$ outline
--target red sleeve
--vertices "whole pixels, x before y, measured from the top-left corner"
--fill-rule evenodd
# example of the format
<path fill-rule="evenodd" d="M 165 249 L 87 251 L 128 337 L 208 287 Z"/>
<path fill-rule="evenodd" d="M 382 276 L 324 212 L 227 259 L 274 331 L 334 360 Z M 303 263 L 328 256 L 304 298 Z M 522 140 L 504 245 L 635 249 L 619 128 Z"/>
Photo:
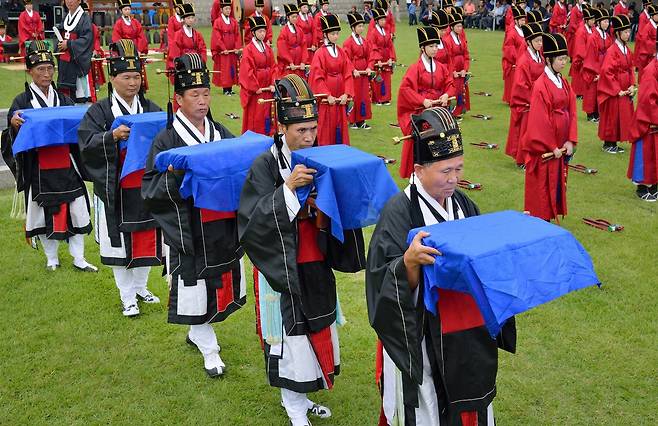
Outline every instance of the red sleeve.
<path fill-rule="evenodd" d="M 212 25 L 211 38 L 211 51 L 213 56 L 218 55 L 223 51 L 227 50 L 222 38 L 221 31 L 221 26 L 220 19 L 216 19 Z"/>
<path fill-rule="evenodd" d="M 309 81 L 313 93 L 318 94 L 331 94 L 331 91 L 327 85 L 325 71 L 326 67 L 324 58 L 326 54 L 326 49 L 323 48 L 317 51 L 313 58 L 310 70 Z"/>
<path fill-rule="evenodd" d="M 392 33 L 390 34 L 395 34 L 396 32 L 396 24 L 395 19 L 391 11 L 389 11 L 387 15 L 387 20 L 389 23 L 389 31 Z"/>
<path fill-rule="evenodd" d="M 240 63 L 239 84 L 241 88 L 241 95 L 243 90 L 247 96 L 241 97 L 241 101 L 244 97 L 244 101 L 242 107 L 245 107 L 249 97 L 256 94 L 255 93 L 260 87 L 257 79 L 255 61 L 252 50 L 248 48 L 244 50 Z"/>
<path fill-rule="evenodd" d="M 643 72 L 643 77 L 639 85 L 637 109 L 634 114 L 632 132 L 632 140 L 637 140 L 646 134 L 650 126 L 654 126 L 658 125 L 658 80 L 657 69 L 658 63 L 654 59 Z"/>
<path fill-rule="evenodd" d="M 398 118 L 398 122 L 400 122 L 400 117 L 401 111 L 408 111 L 423 107 L 424 97 L 418 91 L 418 81 L 419 67 L 423 65 L 417 62 L 412 64 L 404 75 L 399 87 L 397 100 Z"/>
<path fill-rule="evenodd" d="M 212 5 L 210 17 L 213 24 L 218 19 L 220 14 L 221 14 L 221 9 L 219 0 L 214 0 Z"/>
<path fill-rule="evenodd" d="M 181 55 L 180 40 L 181 34 L 184 30 L 182 29 L 174 33 L 173 39 L 170 39 L 169 45 L 168 56 L 173 63 L 173 60 Z"/>
<path fill-rule="evenodd" d="M 342 72 L 344 81 L 344 93 L 348 95 L 348 97 L 354 97 L 355 92 L 354 89 L 354 79 L 353 75 L 354 67 L 350 59 L 341 48 L 337 46 L 337 51 L 339 52 L 339 56 L 341 56 L 345 59 Z"/>
<path fill-rule="evenodd" d="M 207 49 L 204 38 L 203 37 L 201 33 L 195 30 L 194 31 L 194 37 L 196 41 L 197 52 L 201 57 L 201 59 L 205 62 L 207 62 Z M 185 30 L 180 30 L 183 31 Z"/>
<path fill-rule="evenodd" d="M 39 14 L 35 12 L 36 16 L 38 17 L 37 24 L 37 32 L 40 36 L 42 40 L 44 37 L 44 25 L 40 15 Z"/>
<path fill-rule="evenodd" d="M 100 36 L 99 31 L 96 25 L 92 23 L 92 29 L 94 40 L 94 51 L 102 56 L 103 56 L 103 51 L 100 42 Z"/>
<path fill-rule="evenodd" d="M 597 89 L 599 96 L 602 94 L 606 96 L 606 98 L 614 98 L 618 97 L 619 92 L 628 88 L 621 88 L 616 71 L 620 66 L 619 53 L 618 49 L 614 44 L 607 52 L 600 71 L 600 78 L 598 82 Z"/>
<path fill-rule="evenodd" d="M 263 15 L 264 18 L 266 22 L 267 27 L 265 40 L 264 40 L 266 43 L 269 42 L 271 43 L 273 39 L 273 35 L 271 22 L 269 18 L 267 16 Z"/>
<path fill-rule="evenodd" d="M 573 58 L 573 62 L 574 66 L 582 68 L 586 54 L 586 46 L 589 35 L 584 31 L 579 30 L 575 35 L 574 40 Z"/>
<path fill-rule="evenodd" d="M 569 94 L 569 111 L 570 115 L 569 132 L 568 136 L 566 141 L 571 141 L 575 146 L 578 140 L 577 113 L 576 97 L 575 93 L 569 84 L 567 80 L 563 78 L 563 83 Z"/>
<path fill-rule="evenodd" d="M 354 53 L 352 49 L 353 45 L 353 39 L 351 36 L 347 36 L 342 46 L 343 50 L 348 58 L 353 62 L 354 60 Z"/>
<path fill-rule="evenodd" d="M 592 33 L 585 44 L 585 55 L 583 61 L 583 66 L 581 74 L 584 80 L 587 84 L 591 84 L 596 76 L 598 76 L 600 72 L 600 66 L 598 63 L 598 42 L 599 36 Z"/>
<path fill-rule="evenodd" d="M 113 27 L 112 36 L 112 42 L 115 43 L 124 38 L 123 33 L 123 21 L 120 19 L 115 22 L 115 23 Z"/>
<path fill-rule="evenodd" d="M 133 20 L 133 23 L 136 24 L 135 31 L 137 32 L 138 36 L 137 48 L 139 52 L 144 54 L 148 54 L 149 48 L 149 44 L 142 26 L 137 20 Z"/>
<path fill-rule="evenodd" d="M 468 46 L 468 44 L 464 39 L 463 43 L 464 55 L 464 69 L 465 71 L 469 71 L 470 67 L 470 54 Z M 516 58 L 516 51 L 514 55 Z"/>
<path fill-rule="evenodd" d="M 242 38 L 240 35 L 240 27 L 238 21 L 233 18 L 231 18 L 232 23 L 234 32 L 235 46 L 236 49 L 239 49 L 243 47 Z"/>
<path fill-rule="evenodd" d="M 19 16 L 18 25 L 18 32 L 19 40 L 20 44 L 24 44 L 26 40 L 28 40 L 30 37 L 29 31 L 26 22 L 27 14 L 24 10 Z"/>
<path fill-rule="evenodd" d="M 377 43 L 380 38 L 377 34 L 373 34 L 372 36 L 368 37 L 367 41 L 368 49 L 370 53 L 371 68 L 373 68 L 377 62 L 383 61 L 384 57 L 381 46 Z"/>
<path fill-rule="evenodd" d="M 511 92 L 510 107 L 523 109 L 528 107 L 530 103 L 531 92 L 533 83 L 530 72 L 530 64 L 526 61 L 522 61 L 516 69 Z"/>
<path fill-rule="evenodd" d="M 532 123 L 527 128 L 523 142 L 524 149 L 532 153 L 541 154 L 551 151 L 559 147 L 558 146 L 554 132 L 545 131 L 554 127 L 551 120 L 552 110 L 552 103 L 546 85 L 548 80 L 546 76 L 542 75 L 535 84 L 533 88 L 528 115 L 528 123 Z"/>
<path fill-rule="evenodd" d="M 281 31 L 277 39 L 277 55 L 279 62 L 283 62 L 287 65 L 293 62 L 292 56 L 289 51 L 288 44 L 289 46 L 289 38 L 292 34 L 288 30 L 287 26 L 284 26 Z"/>

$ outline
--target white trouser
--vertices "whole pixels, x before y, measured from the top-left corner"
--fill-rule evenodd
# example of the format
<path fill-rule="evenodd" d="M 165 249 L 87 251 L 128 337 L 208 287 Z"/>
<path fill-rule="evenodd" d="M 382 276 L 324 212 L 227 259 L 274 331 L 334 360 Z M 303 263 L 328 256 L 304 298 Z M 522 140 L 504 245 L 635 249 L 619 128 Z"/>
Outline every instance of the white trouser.
<path fill-rule="evenodd" d="M 84 234 L 76 234 L 68 238 L 69 252 L 74 260 L 74 265 L 84 268 L 87 264 L 84 258 Z M 47 259 L 47 266 L 59 265 L 58 252 L 59 240 L 49 239 L 44 235 L 42 234 L 38 236 Z"/>
<path fill-rule="evenodd" d="M 127 269 L 123 266 L 112 266 L 114 276 L 116 285 L 119 291 L 121 300 L 124 306 L 129 306 L 137 303 L 137 294 L 144 295 L 147 293 L 147 283 L 150 270 L 150 266 Z"/>
<path fill-rule="evenodd" d="M 220 350 L 217 340 L 215 332 L 211 324 L 206 323 L 204 324 L 190 325 L 189 333 L 188 335 L 190 339 L 198 348 L 204 357 L 214 354 L 218 354 Z"/>
<path fill-rule="evenodd" d="M 306 394 L 296 392 L 281 387 L 281 396 L 283 405 L 286 410 L 288 416 L 292 423 L 292 426 L 301 426 L 308 425 L 309 421 L 307 417 L 307 412 L 313 406 L 313 402 L 308 399 Z"/>

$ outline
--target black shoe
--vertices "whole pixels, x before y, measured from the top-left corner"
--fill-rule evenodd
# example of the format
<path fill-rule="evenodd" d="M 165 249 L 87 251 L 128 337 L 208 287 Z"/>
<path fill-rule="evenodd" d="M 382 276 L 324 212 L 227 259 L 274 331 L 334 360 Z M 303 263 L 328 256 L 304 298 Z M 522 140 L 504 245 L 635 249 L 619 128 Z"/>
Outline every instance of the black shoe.
<path fill-rule="evenodd" d="M 658 200 L 658 185 L 656 184 L 649 186 L 649 192 L 653 194 Z"/>
<path fill-rule="evenodd" d="M 658 198 L 650 191 L 650 187 L 645 185 L 638 185 L 637 189 L 636 190 L 636 195 L 642 200 L 646 202 L 654 202 L 658 201 Z"/>

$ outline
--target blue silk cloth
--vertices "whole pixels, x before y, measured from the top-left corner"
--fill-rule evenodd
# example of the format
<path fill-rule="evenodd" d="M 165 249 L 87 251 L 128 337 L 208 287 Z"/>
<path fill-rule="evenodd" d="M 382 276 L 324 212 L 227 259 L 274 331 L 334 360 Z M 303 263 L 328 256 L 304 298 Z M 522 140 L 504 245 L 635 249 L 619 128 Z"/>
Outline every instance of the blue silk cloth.
<path fill-rule="evenodd" d="M 171 149 L 160 153 L 156 156 L 155 166 L 160 172 L 164 172 L 171 164 L 175 170 L 184 170 L 185 174 L 180 189 L 180 195 L 184 198 L 193 197 L 194 205 L 198 208 L 203 208 L 218 211 L 234 211 L 238 209 L 240 194 L 248 172 L 254 160 L 263 152 L 269 149 L 273 142 L 273 138 L 248 131 L 240 137 L 196 145 Z"/>
<path fill-rule="evenodd" d="M 409 244 L 418 231 L 430 232 L 430 236 L 423 238 L 423 244 L 435 248 L 441 252 L 433 265 L 426 265 L 422 267 L 425 285 L 424 304 L 431 313 L 437 313 L 438 288 L 458 291 L 470 294 L 476 301 L 491 337 L 496 337 L 508 318 L 576 290 L 593 285 L 600 285 L 589 254 L 568 230 L 537 218 L 513 211 L 503 211 L 433 225 L 411 230 L 408 237 Z"/>
<path fill-rule="evenodd" d="M 342 242 L 344 238 L 343 230 L 357 229 L 377 223 L 380 212 L 388 200 L 399 191 L 381 158 L 346 145 L 331 145 L 298 150 L 292 152 L 292 168 L 299 163 L 318 171 L 314 176 L 314 185 L 317 192 L 316 204 L 318 208 L 331 219 L 331 231 L 333 236 Z M 311 184 L 297 189 L 297 195 L 301 205 L 305 203 L 311 191 Z"/>
<path fill-rule="evenodd" d="M 120 145 L 121 149 L 127 148 L 126 155 L 124 162 L 120 179 L 134 172 L 145 168 L 146 160 L 153 140 L 158 133 L 166 127 L 167 119 L 167 112 L 151 112 L 147 113 L 121 116 L 115 119 L 111 127 L 114 130 L 121 125 L 125 125 L 131 129 L 129 137 L 126 141 L 122 141 Z"/>
<path fill-rule="evenodd" d="M 78 128 L 89 106 L 64 106 L 60 107 L 54 107 L 23 110 L 22 115 L 26 122 L 21 126 L 12 148 L 14 156 L 21 152 L 43 147 L 49 146 L 78 143 Z"/>

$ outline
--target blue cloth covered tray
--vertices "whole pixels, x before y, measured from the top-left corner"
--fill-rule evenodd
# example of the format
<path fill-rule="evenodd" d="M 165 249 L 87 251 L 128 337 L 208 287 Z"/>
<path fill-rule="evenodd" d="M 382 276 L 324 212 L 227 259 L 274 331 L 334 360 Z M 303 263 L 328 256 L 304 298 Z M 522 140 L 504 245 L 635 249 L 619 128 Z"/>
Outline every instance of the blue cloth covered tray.
<path fill-rule="evenodd" d="M 356 229 L 371 225 L 377 222 L 381 210 L 389 199 L 399 191 L 381 158 L 346 145 L 332 145 L 303 149 L 292 152 L 292 167 L 299 164 L 318 170 L 314 177 L 314 184 L 318 193 L 316 201 L 318 208 L 330 218 L 332 235 L 343 242 L 343 230 Z M 311 190 L 311 184 L 297 189 L 297 197 L 303 206 Z"/>
<path fill-rule="evenodd" d="M 270 137 L 247 131 L 240 137 L 209 143 L 172 149 L 159 153 L 155 160 L 155 166 L 160 172 L 164 172 L 170 164 L 177 170 L 184 170 L 185 174 L 180 190 L 180 194 L 184 199 L 192 196 L 196 207 L 209 209 L 217 211 L 234 211 L 238 209 L 240 195 L 247 173 L 256 157 L 271 147 L 274 140 Z"/>
<path fill-rule="evenodd" d="M 21 127 L 13 146 L 13 154 L 15 157 L 18 153 L 34 149 L 49 146 L 67 144 L 78 144 L 78 128 L 89 106 L 63 106 L 56 107 L 22 110 L 22 116 L 26 121 Z"/>
<path fill-rule="evenodd" d="M 411 230 L 408 237 L 409 244 L 418 231 L 422 230 L 432 234 L 422 240 L 424 245 L 434 247 L 442 253 L 433 265 L 423 266 L 423 274 L 427 290 L 424 294 L 424 302 L 427 309 L 436 314 L 438 293 L 435 288 L 454 290 L 467 293 L 473 296 L 479 308 L 491 336 L 496 337 L 508 318 L 576 290 L 601 283 L 594 270 L 590 256 L 570 232 L 565 229 L 537 218 L 513 211 L 502 211 L 433 225 Z"/>
<path fill-rule="evenodd" d="M 121 179 L 134 172 L 145 168 L 146 160 L 153 140 L 158 133 L 166 127 L 167 119 L 167 112 L 151 112 L 147 113 L 121 116 L 115 119 L 111 127 L 114 130 L 121 125 L 125 125 L 131 129 L 129 137 L 126 141 L 122 141 L 120 145 L 120 149 L 127 148 L 126 154 L 120 178 Z"/>

